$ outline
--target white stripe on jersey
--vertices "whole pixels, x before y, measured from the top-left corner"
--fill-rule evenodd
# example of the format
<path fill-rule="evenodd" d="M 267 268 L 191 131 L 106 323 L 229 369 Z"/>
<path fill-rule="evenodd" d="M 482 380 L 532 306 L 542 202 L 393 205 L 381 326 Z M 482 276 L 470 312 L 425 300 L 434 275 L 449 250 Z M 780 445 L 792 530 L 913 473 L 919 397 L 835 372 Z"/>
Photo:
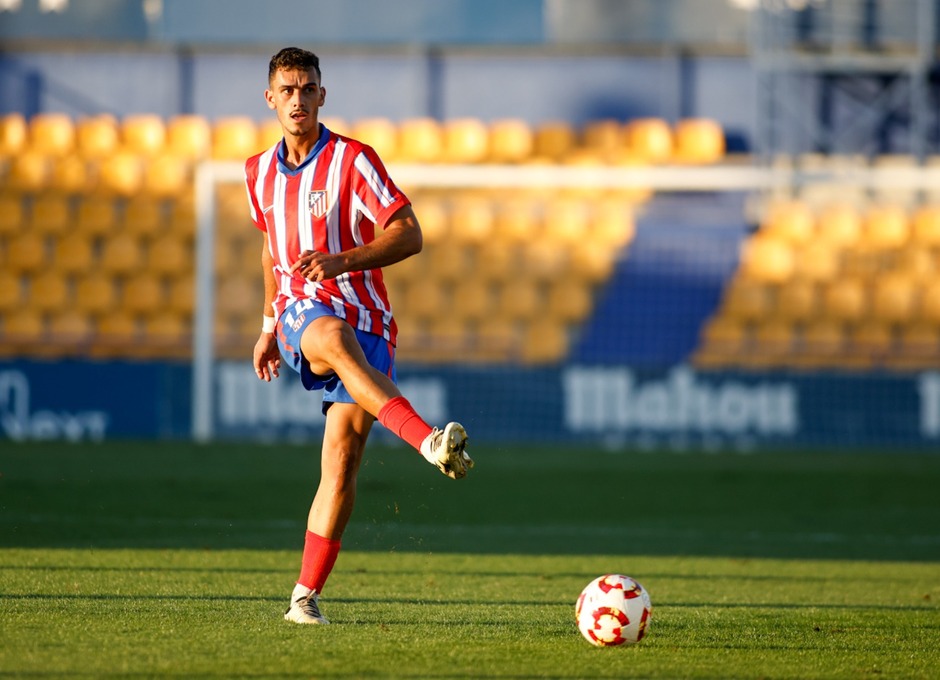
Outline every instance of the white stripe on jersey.
<path fill-rule="evenodd" d="M 326 175 L 325 188 L 330 204 L 327 209 L 326 223 L 329 251 L 335 253 L 341 252 L 342 248 L 339 217 L 335 209 L 340 193 L 340 182 L 342 174 L 342 163 L 347 147 L 346 142 L 338 141 L 334 147 L 334 153 Z M 356 241 L 356 245 L 361 245 L 361 241 Z"/>
<path fill-rule="evenodd" d="M 314 250 L 314 240 L 311 214 L 308 202 L 310 193 L 313 185 L 318 159 L 314 159 L 301 171 L 300 185 L 297 200 L 297 221 L 299 245 L 301 252 Z"/>
<path fill-rule="evenodd" d="M 375 168 L 369 160 L 365 153 L 360 153 L 355 160 L 355 166 L 366 181 L 373 192 L 378 197 L 383 208 L 388 206 L 393 202 L 393 198 L 388 188 L 381 182 L 380 177 Z"/>

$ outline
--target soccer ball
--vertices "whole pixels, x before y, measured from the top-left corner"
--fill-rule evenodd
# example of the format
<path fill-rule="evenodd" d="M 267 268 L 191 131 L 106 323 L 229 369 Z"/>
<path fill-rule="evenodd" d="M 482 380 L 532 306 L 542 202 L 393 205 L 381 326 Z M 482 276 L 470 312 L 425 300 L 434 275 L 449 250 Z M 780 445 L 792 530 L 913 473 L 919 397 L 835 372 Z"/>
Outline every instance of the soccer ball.
<path fill-rule="evenodd" d="M 608 574 L 592 580 L 583 590 L 577 600 L 575 612 L 578 628 L 586 640 L 597 646 L 614 646 L 626 643 L 633 644 L 641 641 L 649 629 L 652 606 L 648 593 L 639 583 L 630 577 L 618 574 Z"/>

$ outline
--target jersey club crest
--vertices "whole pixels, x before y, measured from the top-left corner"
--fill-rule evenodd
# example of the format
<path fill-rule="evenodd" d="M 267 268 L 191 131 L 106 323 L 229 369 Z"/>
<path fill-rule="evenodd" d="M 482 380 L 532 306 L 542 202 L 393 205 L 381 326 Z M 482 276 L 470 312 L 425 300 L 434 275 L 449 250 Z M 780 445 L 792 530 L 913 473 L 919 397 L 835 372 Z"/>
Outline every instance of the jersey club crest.
<path fill-rule="evenodd" d="M 328 195 L 326 190 L 315 190 L 308 193 L 308 207 L 312 215 L 318 218 L 323 217 L 327 211 L 328 203 Z"/>

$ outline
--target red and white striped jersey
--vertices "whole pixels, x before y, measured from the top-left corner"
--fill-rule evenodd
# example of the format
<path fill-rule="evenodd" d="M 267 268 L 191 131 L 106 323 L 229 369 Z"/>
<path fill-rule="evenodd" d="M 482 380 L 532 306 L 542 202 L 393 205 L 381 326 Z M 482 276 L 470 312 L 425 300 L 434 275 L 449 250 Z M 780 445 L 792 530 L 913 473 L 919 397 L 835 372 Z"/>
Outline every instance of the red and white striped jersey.
<path fill-rule="evenodd" d="M 289 271 L 304 250 L 337 253 L 369 243 L 374 239 L 376 225 L 382 226 L 393 213 L 410 202 L 389 177 L 383 163 L 372 148 L 356 140 L 339 135 L 321 126 L 321 137 L 311 154 L 299 168 L 291 171 L 278 161 L 278 151 L 283 141 L 247 160 L 245 169 L 251 216 L 256 226 L 267 234 L 268 246 L 273 257 L 278 293 L 274 303 L 275 313 L 278 318 L 289 305 L 300 299 L 314 298 L 326 304 L 355 328 L 384 337 L 392 343 L 396 343 L 397 329 L 380 269 L 348 272 L 334 279 L 314 283 Z"/>

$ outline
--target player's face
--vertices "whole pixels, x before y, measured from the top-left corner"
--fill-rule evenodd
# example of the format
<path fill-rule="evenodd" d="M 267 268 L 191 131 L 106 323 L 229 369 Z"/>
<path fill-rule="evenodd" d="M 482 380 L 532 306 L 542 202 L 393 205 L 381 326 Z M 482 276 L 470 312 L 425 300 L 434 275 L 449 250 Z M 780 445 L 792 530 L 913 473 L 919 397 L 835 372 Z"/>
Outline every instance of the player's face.
<path fill-rule="evenodd" d="M 294 70 L 290 71 L 278 70 L 265 93 L 265 97 L 269 107 L 276 112 L 279 121 L 286 134 L 298 137 L 318 134 L 318 111 L 325 101 L 325 89 L 321 87 L 315 69 L 308 72 Z"/>

